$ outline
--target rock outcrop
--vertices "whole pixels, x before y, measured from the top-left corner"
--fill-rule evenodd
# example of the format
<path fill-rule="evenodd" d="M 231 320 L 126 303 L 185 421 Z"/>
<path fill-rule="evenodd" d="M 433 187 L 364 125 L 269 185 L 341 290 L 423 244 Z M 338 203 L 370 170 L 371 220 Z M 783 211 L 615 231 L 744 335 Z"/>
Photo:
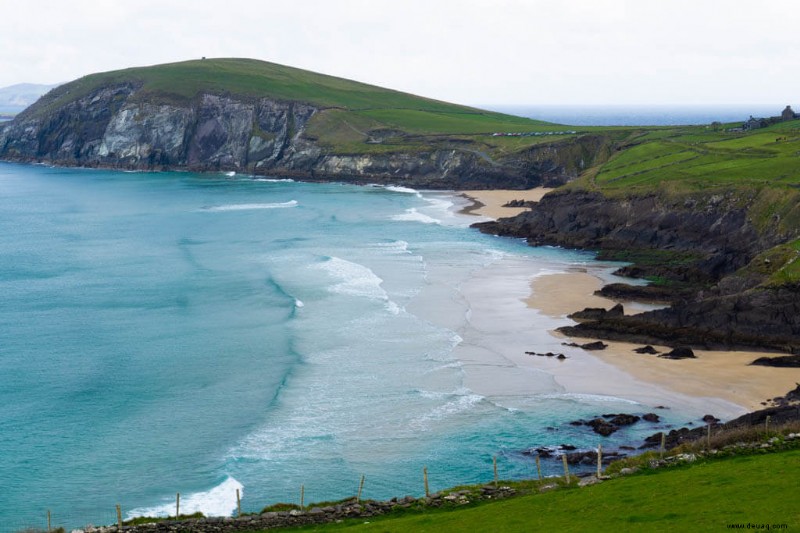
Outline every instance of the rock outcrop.
<path fill-rule="evenodd" d="M 587 135 L 544 144 L 495 160 L 471 146 L 470 141 L 450 142 L 446 139 L 426 144 L 421 148 L 359 153 L 346 153 L 333 149 L 307 133 L 308 122 L 325 108 L 301 102 L 203 93 L 190 100 L 170 103 L 168 98 L 141 97 L 136 81 L 103 86 L 62 106 L 57 104 L 63 91 L 76 90 L 71 83 L 57 88 L 11 122 L 0 126 L 0 159 L 36 162 L 67 166 L 102 167 L 141 170 L 185 169 L 199 171 L 234 171 L 260 175 L 276 175 L 311 180 L 337 180 L 361 183 L 394 183 L 423 188 L 485 188 L 498 187 L 524 189 L 539 185 L 559 185 L 573 179 L 588 165 L 608 151 L 609 139 L 601 135 Z M 368 143 L 380 143 L 384 140 L 376 133 L 364 141 Z"/>
<path fill-rule="evenodd" d="M 793 352 L 800 352 L 800 284 L 763 284 L 766 275 L 737 273 L 763 252 L 797 237 L 797 229 L 787 230 L 776 216 L 755 222 L 752 207 L 762 200 L 758 191 L 732 190 L 720 194 L 701 193 L 677 195 L 655 194 L 609 198 L 600 193 L 583 190 L 559 190 L 545 196 L 532 210 L 514 217 L 475 225 L 483 232 L 525 238 L 533 245 L 558 245 L 572 248 L 595 249 L 614 258 L 616 252 L 628 252 L 636 263 L 619 271 L 623 276 L 660 278 L 670 289 L 658 289 L 661 300 L 672 300 L 672 307 L 631 316 L 603 313 L 560 331 L 573 336 L 656 344 L 683 345 L 711 348 L 754 347 Z M 650 262 L 638 262 L 641 256 L 649 256 Z M 673 298 L 664 297 L 662 292 L 673 293 Z"/>

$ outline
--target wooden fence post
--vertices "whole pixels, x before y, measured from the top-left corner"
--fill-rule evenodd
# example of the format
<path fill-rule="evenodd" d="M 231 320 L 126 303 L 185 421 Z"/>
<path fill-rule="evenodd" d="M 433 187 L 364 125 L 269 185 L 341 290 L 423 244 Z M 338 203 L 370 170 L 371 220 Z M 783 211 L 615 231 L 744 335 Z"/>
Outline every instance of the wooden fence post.
<path fill-rule="evenodd" d="M 540 457 L 538 453 L 535 457 L 536 467 L 537 468 L 538 480 L 541 481 L 542 479 L 542 474 L 541 470 Z"/>
<path fill-rule="evenodd" d="M 360 479 L 360 480 L 358 492 L 356 500 L 357 503 L 360 503 L 360 501 L 364 484 L 365 480 L 365 476 L 363 473 Z"/>
<path fill-rule="evenodd" d="M 51 531 L 51 511 L 49 510 L 47 510 L 47 529 L 48 533 L 52 532 Z"/>
<path fill-rule="evenodd" d="M 711 448 L 711 424 L 710 422 L 707 426 L 707 449 L 710 450 Z"/>
<path fill-rule="evenodd" d="M 116 505 L 116 510 L 118 525 L 118 530 L 122 531 L 122 524 L 121 505 L 119 504 Z"/>
<path fill-rule="evenodd" d="M 766 415 L 765 426 L 765 431 L 767 438 L 769 435 L 769 426 L 771 417 L 768 415 L 767 417 Z"/>
<path fill-rule="evenodd" d="M 496 488 L 498 484 L 498 474 L 497 461 L 497 457 L 493 455 L 493 464 L 494 480 L 494 484 Z"/>
<path fill-rule="evenodd" d="M 568 485 L 570 482 L 570 476 L 567 459 L 566 454 L 562 454 L 562 459 L 564 471 L 566 482 Z"/>
<path fill-rule="evenodd" d="M 665 451 L 666 439 L 666 435 L 662 430 L 661 435 L 660 455 L 662 459 L 664 457 Z"/>
<path fill-rule="evenodd" d="M 176 493 L 176 520 L 178 520 L 180 516 L 180 492 Z"/>
<path fill-rule="evenodd" d="M 241 506 L 240 491 L 237 487 L 236 492 L 237 512 L 237 516 L 241 518 Z"/>
<path fill-rule="evenodd" d="M 427 497 L 429 497 L 430 493 L 429 493 L 428 472 L 427 467 L 424 467 L 423 470 L 424 485 L 425 495 Z"/>
<path fill-rule="evenodd" d="M 601 477 L 602 473 L 602 444 L 598 444 L 597 461 L 597 476 L 598 480 Z"/>
<path fill-rule="evenodd" d="M 304 510 L 304 485 L 301 485 L 300 492 L 300 509 L 303 510 Z"/>

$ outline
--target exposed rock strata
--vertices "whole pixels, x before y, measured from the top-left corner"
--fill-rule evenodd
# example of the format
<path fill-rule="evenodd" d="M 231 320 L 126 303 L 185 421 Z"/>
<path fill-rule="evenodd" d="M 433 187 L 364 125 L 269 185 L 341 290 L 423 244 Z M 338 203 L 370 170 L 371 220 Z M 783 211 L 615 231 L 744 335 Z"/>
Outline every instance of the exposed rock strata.
<path fill-rule="evenodd" d="M 61 107 L 52 105 L 60 91 L 68 90 L 69 84 L 56 89 L 8 124 L 0 125 L 0 159 L 41 162 L 67 166 L 104 167 L 143 170 L 185 169 L 200 171 L 234 171 L 262 175 L 278 175 L 309 180 L 336 180 L 357 182 L 394 183 L 423 188 L 458 188 L 471 189 L 497 187 L 523 189 L 541 185 L 556 186 L 575 178 L 582 170 L 608 151 L 609 139 L 600 135 L 588 135 L 544 144 L 495 160 L 471 146 L 469 141 L 431 140 L 427 148 L 392 152 L 354 154 L 337 152 L 306 133 L 309 121 L 325 109 L 301 102 L 242 98 L 212 94 L 199 95 L 187 104 L 176 105 L 167 98 L 140 97 L 137 83 L 129 82 L 104 87 Z M 364 140 L 368 143 L 381 143 L 383 130 Z"/>

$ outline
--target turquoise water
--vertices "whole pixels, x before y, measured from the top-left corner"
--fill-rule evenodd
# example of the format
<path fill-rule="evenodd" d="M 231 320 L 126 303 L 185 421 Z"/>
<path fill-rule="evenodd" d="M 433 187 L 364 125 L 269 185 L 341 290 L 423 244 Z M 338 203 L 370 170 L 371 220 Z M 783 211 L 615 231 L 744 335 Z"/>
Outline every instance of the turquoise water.
<path fill-rule="evenodd" d="M 172 512 L 176 492 L 182 493 L 182 511 L 230 516 L 239 488 L 245 512 L 279 501 L 298 502 L 300 485 L 305 485 L 306 502 L 343 498 L 355 494 L 361 474 L 366 475 L 364 498 L 382 498 L 423 492 L 421 468 L 428 466 L 432 489 L 489 480 L 494 455 L 504 477 L 531 476 L 534 467 L 523 449 L 566 442 L 586 447 L 596 446 L 596 437 L 566 422 L 615 410 L 642 411 L 650 408 L 625 399 L 568 394 L 545 372 L 533 372 L 534 392 L 504 397 L 478 393 L 472 382 L 491 387 L 495 374 L 466 369 L 458 350 L 478 349 L 486 338 L 480 310 L 472 310 L 470 287 L 531 277 L 591 263 L 591 255 L 548 248 L 532 249 L 517 241 L 483 235 L 467 226 L 475 219 L 456 214 L 459 198 L 447 193 L 420 193 L 402 188 L 300 183 L 235 176 L 179 173 L 144 174 L 0 164 L 0 530 L 44 525 L 45 510 L 51 510 L 54 524 L 70 527 L 114 522 L 117 502 L 126 516 Z M 522 328 L 528 348 L 559 350 L 559 342 L 545 334 L 556 322 L 533 312 Z M 652 428 L 616 433 L 617 443 L 652 432 Z M 680 420 L 688 414 L 672 409 L 666 419 Z M 545 465 L 554 474 L 559 465 Z"/>

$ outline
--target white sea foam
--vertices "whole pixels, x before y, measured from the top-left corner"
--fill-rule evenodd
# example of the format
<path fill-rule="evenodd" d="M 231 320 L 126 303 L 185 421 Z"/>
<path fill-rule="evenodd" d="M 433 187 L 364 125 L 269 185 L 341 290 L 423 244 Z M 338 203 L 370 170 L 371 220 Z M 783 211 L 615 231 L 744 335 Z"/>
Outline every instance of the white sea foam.
<path fill-rule="evenodd" d="M 432 207 L 446 211 L 450 210 L 454 204 L 451 200 L 435 197 L 429 196 L 423 197 L 430 205 Z"/>
<path fill-rule="evenodd" d="M 236 176 L 236 172 L 234 171 L 229 171 L 224 173 L 225 176 L 230 177 Z"/>
<path fill-rule="evenodd" d="M 404 213 L 391 216 L 390 219 L 398 221 L 410 221 L 419 222 L 427 224 L 441 224 L 441 220 L 432 217 L 423 213 L 418 212 L 416 208 L 409 208 Z"/>
<path fill-rule="evenodd" d="M 633 405 L 638 405 L 640 402 L 612 396 L 575 393 L 558 393 L 556 394 L 548 394 L 536 396 L 540 399 L 559 399 L 576 401 L 582 403 L 623 403 Z"/>
<path fill-rule="evenodd" d="M 327 288 L 330 292 L 367 298 L 385 302 L 387 310 L 396 315 L 400 313 L 401 309 L 395 302 L 391 301 L 387 293 L 381 286 L 383 279 L 378 276 L 366 266 L 336 257 L 331 258 L 314 266 L 326 272 L 338 282 Z"/>
<path fill-rule="evenodd" d="M 409 247 L 409 243 L 403 240 L 395 240 L 395 241 L 384 243 L 378 243 L 373 246 L 383 251 L 394 253 L 400 253 L 409 254 L 411 253 L 408 248 Z"/>
<path fill-rule="evenodd" d="M 426 374 L 438 372 L 442 370 L 451 369 L 455 368 L 459 369 L 463 368 L 463 363 L 458 360 L 445 364 L 436 367 L 426 371 Z M 424 391 L 423 392 L 424 395 Z"/>
<path fill-rule="evenodd" d="M 410 422 L 409 426 L 414 429 L 419 430 L 426 430 L 430 429 L 432 424 L 461 413 L 469 411 L 485 399 L 483 396 L 472 393 L 468 393 L 465 389 L 460 389 L 453 394 L 445 395 L 445 396 L 454 398 L 432 409 L 431 411 L 416 418 Z M 437 399 L 438 393 L 429 392 L 429 399 Z M 421 395 L 427 393 L 420 391 Z"/>
<path fill-rule="evenodd" d="M 254 181 L 262 182 L 279 183 L 293 183 L 296 181 L 290 178 L 264 178 L 258 177 L 260 178 L 254 178 L 253 182 Z"/>
<path fill-rule="evenodd" d="M 316 267 L 326 272 L 339 281 L 328 289 L 333 292 L 377 299 L 387 299 L 386 293 L 380 286 L 383 280 L 366 266 L 336 257 L 332 257 L 327 260 L 316 265 Z"/>
<path fill-rule="evenodd" d="M 389 191 L 396 192 L 400 193 L 413 194 L 421 198 L 421 194 L 415 189 L 401 186 L 386 186 L 385 189 Z"/>
<path fill-rule="evenodd" d="M 299 299 L 295 299 L 295 306 L 296 308 L 300 308 L 304 307 L 304 303 L 300 300 Z"/>
<path fill-rule="evenodd" d="M 232 516 L 237 507 L 236 494 L 238 488 L 241 499 L 243 495 L 243 485 L 233 477 L 228 477 L 219 485 L 207 491 L 181 496 L 180 509 L 180 514 L 192 514 L 200 511 L 207 516 Z M 171 500 L 167 503 L 150 507 L 135 508 L 127 513 L 128 520 L 138 517 L 146 516 L 151 517 L 162 517 L 175 516 L 175 500 Z"/>
<path fill-rule="evenodd" d="M 279 203 L 263 203 L 241 204 L 229 204 L 225 205 L 205 207 L 201 210 L 214 212 L 231 211 L 252 210 L 289 208 L 296 207 L 299 203 L 295 200 L 291 200 L 291 201 Z"/>

